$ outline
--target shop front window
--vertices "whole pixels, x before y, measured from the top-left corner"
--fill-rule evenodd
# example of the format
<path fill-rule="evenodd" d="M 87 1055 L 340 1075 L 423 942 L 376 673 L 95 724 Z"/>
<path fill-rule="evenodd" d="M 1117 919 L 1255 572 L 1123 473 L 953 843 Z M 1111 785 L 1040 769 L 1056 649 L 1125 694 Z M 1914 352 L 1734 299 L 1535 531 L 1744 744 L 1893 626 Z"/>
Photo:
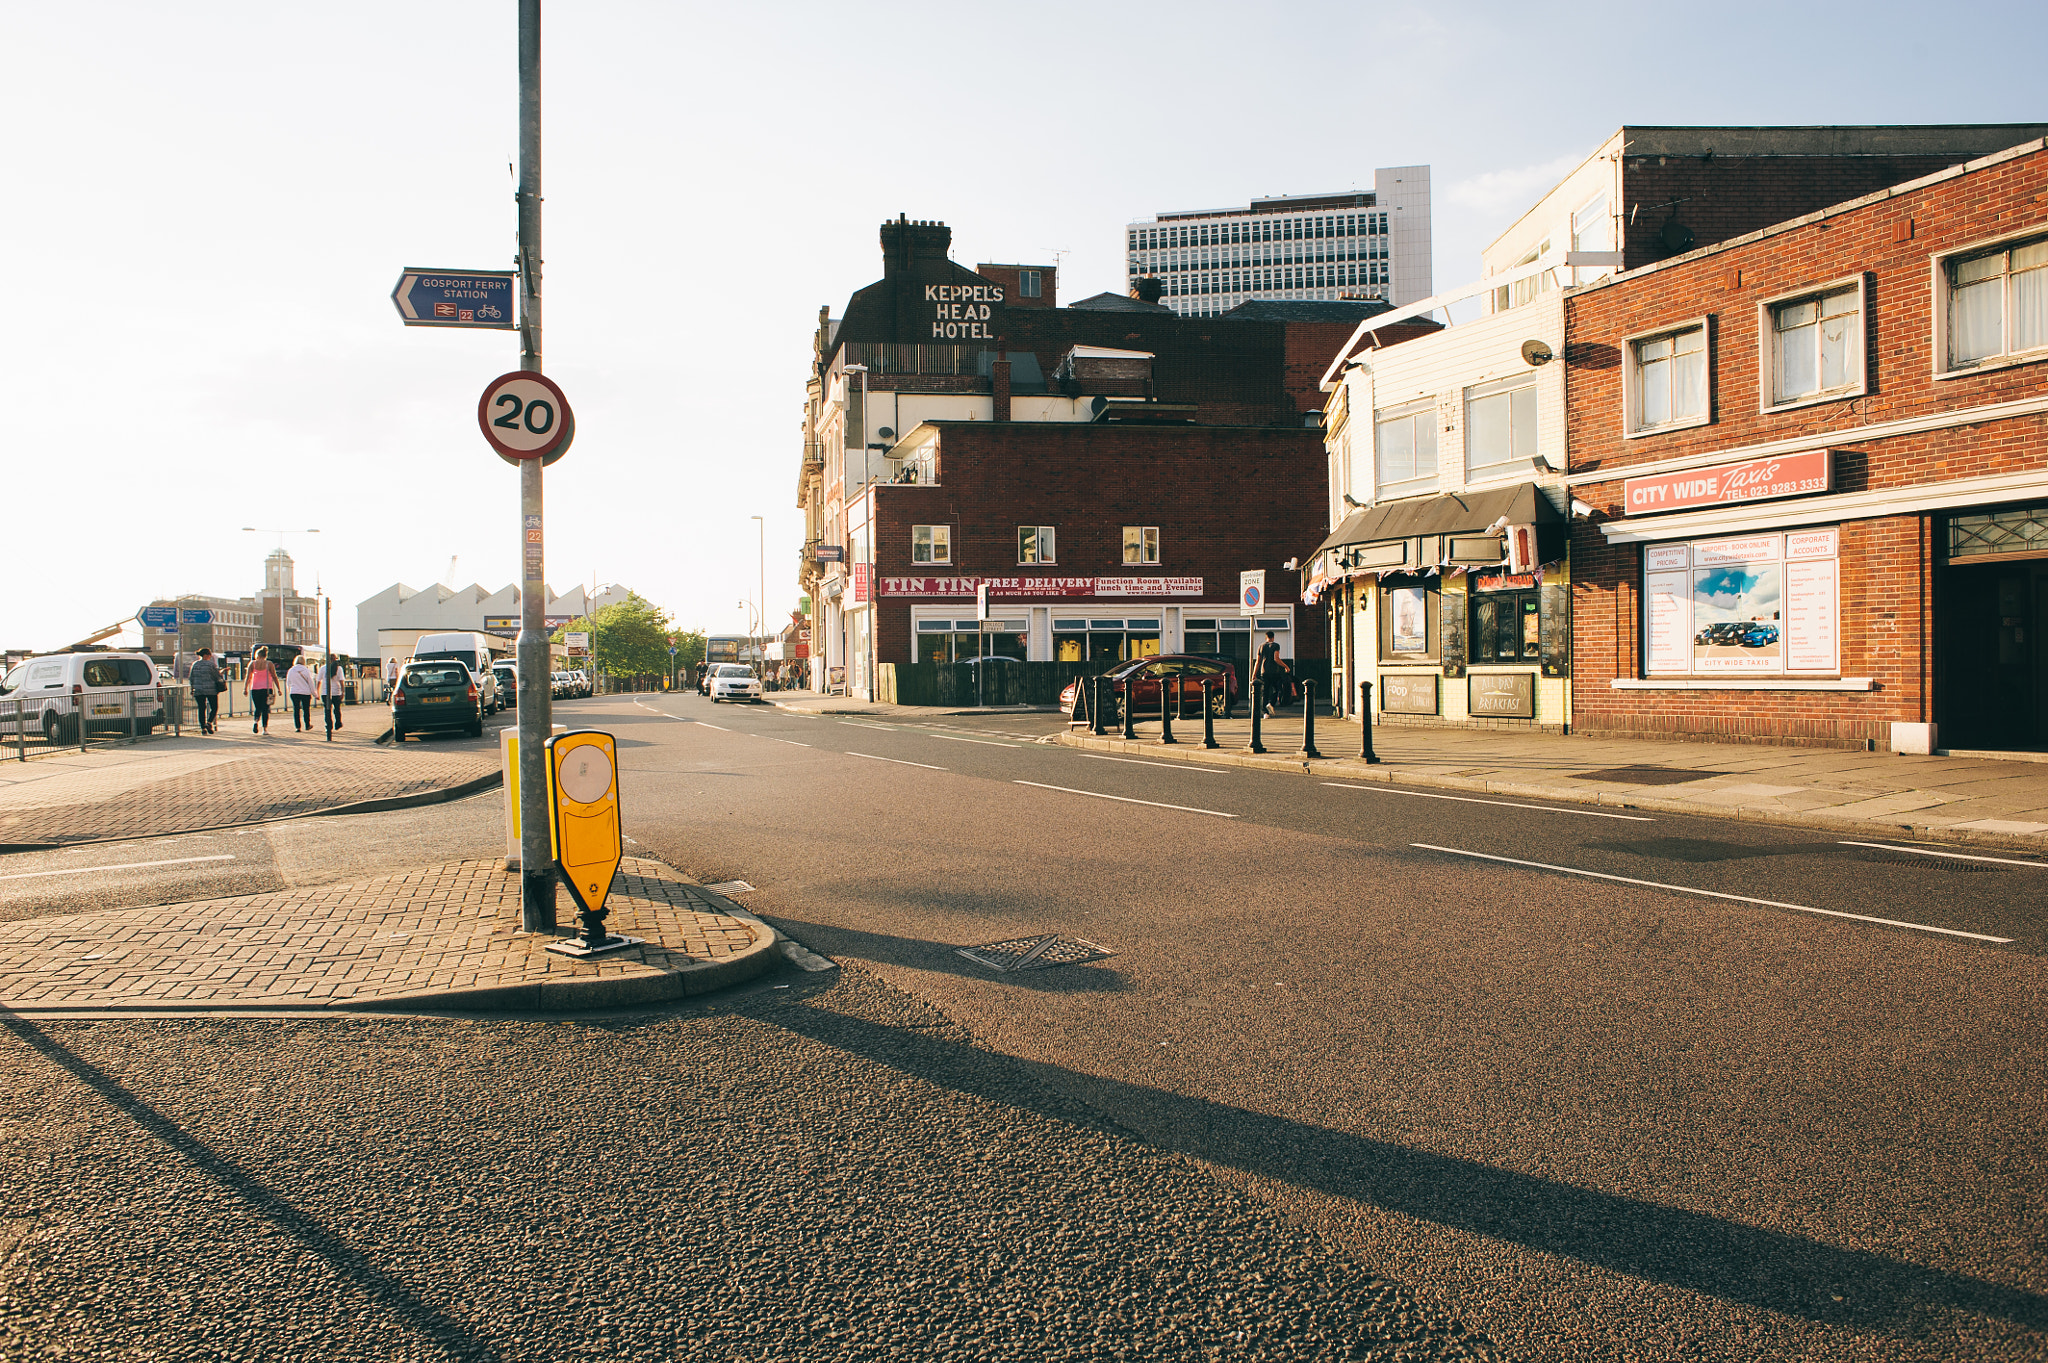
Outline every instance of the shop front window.
<path fill-rule="evenodd" d="M 1540 595 L 1532 577 L 1488 579 L 1480 576 L 1474 580 L 1470 603 L 1469 659 L 1473 663 L 1510 663 L 1541 660 Z"/>
<path fill-rule="evenodd" d="M 1642 586 L 1644 671 L 1650 675 L 1749 676 L 1834 674 L 1840 672 L 1839 529 L 1827 527 L 1645 546 Z"/>

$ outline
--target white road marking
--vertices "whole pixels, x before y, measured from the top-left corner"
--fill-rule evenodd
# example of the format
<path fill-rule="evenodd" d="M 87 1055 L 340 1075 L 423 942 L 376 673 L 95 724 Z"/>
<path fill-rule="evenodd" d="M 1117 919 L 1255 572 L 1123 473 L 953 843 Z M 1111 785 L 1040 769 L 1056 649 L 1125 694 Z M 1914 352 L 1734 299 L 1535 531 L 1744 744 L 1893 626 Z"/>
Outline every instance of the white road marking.
<path fill-rule="evenodd" d="M 1532 810 L 1549 813 L 1576 815 L 1633 821 L 1657 821 L 1649 816 L 1637 816 L 1571 808 L 1557 808 L 1524 803 L 1397 789 L 1380 785 L 1369 785 L 1352 782 L 1322 782 L 1327 787 L 1350 790 L 1397 794 L 1416 797 L 1484 804 Z"/>
<path fill-rule="evenodd" d="M 1165 762 L 1124 758 L 1083 752 L 1082 756 L 1096 760 L 1106 760 L 1131 764 L 1145 765 L 1202 774 L 1223 774 L 1223 769 L 1196 765 L 1192 763 L 1180 762 Z"/>
<path fill-rule="evenodd" d="M 1410 843 L 1414 847 L 1456 855 L 1702 896 L 1763 906 L 1783 908 L 1800 912 L 1896 927 L 1999 944 L 2009 944 L 2013 939 L 1905 921 L 1844 912 L 1640 879 L 1421 843 Z"/>
<path fill-rule="evenodd" d="M 1016 784 L 1116 801 L 1170 809 L 1233 819 L 1239 815 L 1161 802 L 1137 799 L 1028 781 L 1016 780 Z"/>
<path fill-rule="evenodd" d="M 2048 869 L 2048 862 L 2022 860 L 1963 854 L 1902 846 L 1864 842 L 1842 841 L 1839 845 L 1853 846 L 1930 856 L 2027 867 L 2038 869 Z"/>
<path fill-rule="evenodd" d="M 1018 746 L 1012 743 L 997 742 L 997 741 L 926 732 L 923 736 L 952 741 L 956 741 L 1011 748 Z"/>
<path fill-rule="evenodd" d="M 773 741 L 781 742 L 789 745 L 809 748 L 811 745 L 791 740 L 777 738 Z"/>
<path fill-rule="evenodd" d="M 693 722 L 702 726 L 723 732 L 733 732 L 721 726 L 714 725 L 702 720 L 697 720 Z"/>
<path fill-rule="evenodd" d="M 60 870 L 0 875 L 0 882 L 30 878 L 84 874 L 92 872 L 142 868 L 237 859 L 233 854 L 218 854 L 206 856 L 199 856 L 131 863 L 82 867 Z"/>
<path fill-rule="evenodd" d="M 841 724 L 852 727 L 863 727 L 886 732 L 897 732 L 896 728 L 892 726 L 886 726 L 850 720 L 841 720 Z"/>
<path fill-rule="evenodd" d="M 849 752 L 848 755 L 866 758 L 870 760 L 878 760 L 927 769 L 945 771 L 946 768 L 926 764 L 895 759 L 857 752 Z"/>

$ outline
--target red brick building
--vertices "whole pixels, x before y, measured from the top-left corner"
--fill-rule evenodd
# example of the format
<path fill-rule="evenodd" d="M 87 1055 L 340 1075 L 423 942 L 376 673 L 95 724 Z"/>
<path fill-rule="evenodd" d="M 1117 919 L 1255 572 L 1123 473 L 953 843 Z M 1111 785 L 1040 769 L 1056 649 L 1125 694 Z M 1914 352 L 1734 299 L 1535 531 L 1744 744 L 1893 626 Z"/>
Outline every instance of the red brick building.
<path fill-rule="evenodd" d="M 2048 745 L 2048 143 L 2038 140 L 1573 290 L 1565 299 L 1570 491 L 1592 511 L 1573 524 L 1573 725 L 1577 731 L 1900 749 L 1994 749 Z"/>

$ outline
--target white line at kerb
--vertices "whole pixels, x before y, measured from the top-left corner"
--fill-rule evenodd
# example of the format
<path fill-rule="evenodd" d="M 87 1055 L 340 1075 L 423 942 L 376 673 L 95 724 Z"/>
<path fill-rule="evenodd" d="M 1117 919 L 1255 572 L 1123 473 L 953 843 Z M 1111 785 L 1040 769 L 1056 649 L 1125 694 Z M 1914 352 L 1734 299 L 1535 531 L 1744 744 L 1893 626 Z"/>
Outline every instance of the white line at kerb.
<path fill-rule="evenodd" d="M 9 881 L 29 878 L 86 874 L 94 872 L 155 867 L 237 859 L 233 854 L 212 855 L 108 865 L 99 865 L 60 870 L 0 875 L 0 881 Z"/>
<path fill-rule="evenodd" d="M 1016 779 L 1015 784 L 1115 801 L 1234 819 L 1240 817 L 1234 814 L 1166 803 L 1119 796 Z"/>
<path fill-rule="evenodd" d="M 1158 767 L 1203 774 L 1223 774 L 1223 769 L 1199 766 L 1185 762 L 1162 762 L 1116 757 L 1083 752 L 1082 756 L 1096 760 L 1105 760 Z"/>
<path fill-rule="evenodd" d="M 1597 817 L 1630 821 L 1657 821 L 1649 816 L 1636 816 L 1570 808 L 1560 808 L 1523 803 L 1396 789 L 1380 785 L 1367 785 L 1350 782 L 1322 782 L 1326 787 L 1357 791 L 1365 791 L 1461 802 L 1477 803 L 1552 813 Z"/>
<path fill-rule="evenodd" d="M 883 757 L 857 752 L 848 752 L 848 755 L 865 758 L 871 760 L 878 760 L 932 770 L 945 771 L 946 768 L 933 765 Z"/>
<path fill-rule="evenodd" d="M 1013 748 L 1020 745 L 990 740 L 971 738 L 959 736 L 925 732 L 922 736 L 945 740 L 1000 747 Z"/>
<path fill-rule="evenodd" d="M 1886 844 L 1849 841 L 1841 841 L 1839 845 L 1852 846 L 1907 853 L 1918 855 L 2027 867 L 2038 869 L 2048 869 L 2048 862 L 2022 860 L 1965 854 Z"/>
<path fill-rule="evenodd" d="M 1422 843 L 1410 843 L 1414 847 L 1455 855 L 1707 897 L 1926 932 L 1997 944 L 2009 944 L 2013 939 L 1905 921 L 1851 913 L 1634 878 Z"/>

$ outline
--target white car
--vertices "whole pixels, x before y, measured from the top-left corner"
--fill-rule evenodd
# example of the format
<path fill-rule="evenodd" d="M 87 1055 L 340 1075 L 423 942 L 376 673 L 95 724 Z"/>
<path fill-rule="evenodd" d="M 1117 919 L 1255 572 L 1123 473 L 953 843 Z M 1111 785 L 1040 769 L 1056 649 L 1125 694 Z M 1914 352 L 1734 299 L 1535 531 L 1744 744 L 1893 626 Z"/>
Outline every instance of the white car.
<path fill-rule="evenodd" d="M 709 695 L 714 703 L 722 699 L 760 701 L 763 695 L 762 683 L 747 666 L 737 664 L 720 664 L 715 666 L 710 682 Z"/>
<path fill-rule="evenodd" d="M 22 716 L 29 734 L 40 732 L 47 743 L 77 743 L 81 720 L 93 731 L 126 733 L 132 704 L 136 734 L 147 734 L 164 719 L 155 662 L 145 654 L 108 652 L 48 655 L 23 662 L 0 679 L 0 701 L 20 703 L 20 712 L 12 704 L 0 704 L 0 733 L 14 736 L 17 712 Z"/>

